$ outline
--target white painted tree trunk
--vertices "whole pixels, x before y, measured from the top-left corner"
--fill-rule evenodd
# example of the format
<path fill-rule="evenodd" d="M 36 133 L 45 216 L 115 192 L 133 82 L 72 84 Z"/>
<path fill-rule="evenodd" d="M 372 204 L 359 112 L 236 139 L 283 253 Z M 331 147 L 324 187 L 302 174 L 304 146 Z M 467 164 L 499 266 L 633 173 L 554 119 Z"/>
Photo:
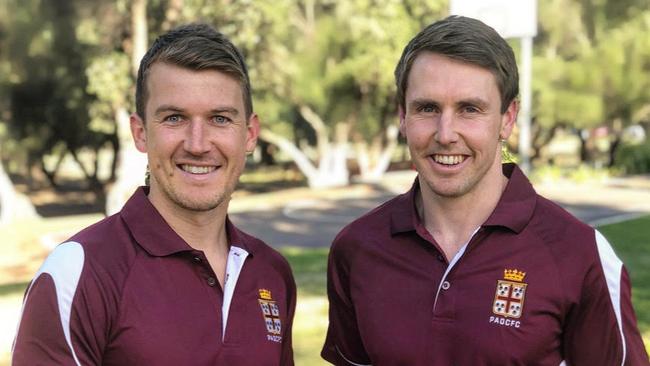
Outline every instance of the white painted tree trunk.
<path fill-rule="evenodd" d="M 39 216 L 28 197 L 16 191 L 4 168 L 0 162 L 0 223 L 3 224 L 19 219 L 25 219 L 38 218 Z"/>
<path fill-rule="evenodd" d="M 333 141 L 330 138 L 330 130 L 317 113 L 315 113 L 308 105 L 302 105 L 299 109 L 302 116 L 314 130 L 316 134 L 317 143 L 318 165 L 314 164 L 304 152 L 290 140 L 267 129 L 261 129 L 260 138 L 276 146 L 289 156 L 296 164 L 307 180 L 310 188 L 323 188 L 349 185 L 349 171 L 347 166 L 349 123 L 337 123 Z"/>
<path fill-rule="evenodd" d="M 117 157 L 118 161 L 118 166 L 116 172 L 116 181 L 111 187 L 107 194 L 106 201 L 106 214 L 110 215 L 119 211 L 138 186 L 144 185 L 147 162 L 147 156 L 136 149 L 131 135 L 128 111 L 123 107 L 118 107 L 115 112 L 118 128 L 118 135 L 120 142 L 120 149 Z"/>
<path fill-rule="evenodd" d="M 390 125 L 386 132 L 386 142 L 385 146 L 381 146 L 381 141 L 376 141 L 372 146 L 364 142 L 360 142 L 356 144 L 356 158 L 359 165 L 360 173 L 359 181 L 367 183 L 375 183 L 379 182 L 388 169 L 394 152 L 398 145 L 398 128 L 394 125 Z"/>
<path fill-rule="evenodd" d="M 310 188 L 323 188 L 348 185 L 349 181 L 349 175 L 346 162 L 347 154 L 347 143 L 328 143 L 326 148 L 322 148 L 318 166 L 311 161 L 304 152 L 299 149 L 295 144 L 286 138 L 275 133 L 267 129 L 262 129 L 260 133 L 260 138 L 276 146 L 291 158 L 306 178 Z"/>
<path fill-rule="evenodd" d="M 118 161 L 116 172 L 116 181 L 108 191 L 106 201 L 106 213 L 110 215 L 118 212 L 137 187 L 144 184 L 144 180 L 147 163 L 146 155 L 141 153 L 135 148 L 131 135 L 130 129 L 129 114 L 125 106 L 120 105 L 114 107 L 118 136 L 120 143 L 120 149 L 117 157 Z M 147 35 L 146 0 L 133 0 L 131 8 L 131 16 L 133 32 L 132 69 L 132 74 L 136 79 L 140 61 L 147 49 Z"/>

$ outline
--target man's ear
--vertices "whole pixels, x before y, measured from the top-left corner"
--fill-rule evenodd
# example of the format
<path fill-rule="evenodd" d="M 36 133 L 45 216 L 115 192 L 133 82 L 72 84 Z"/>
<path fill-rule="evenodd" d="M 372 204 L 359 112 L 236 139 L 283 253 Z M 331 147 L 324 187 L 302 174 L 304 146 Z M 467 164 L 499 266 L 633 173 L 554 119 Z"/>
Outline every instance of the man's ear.
<path fill-rule="evenodd" d="M 254 113 L 252 113 L 248 120 L 247 126 L 246 147 L 246 151 L 250 153 L 253 151 L 256 145 L 259 134 L 260 128 L 260 123 L 258 115 Z"/>
<path fill-rule="evenodd" d="M 405 115 L 406 111 L 404 109 L 401 105 L 398 105 L 399 125 L 399 130 L 401 134 L 405 139 L 406 137 L 406 128 Z"/>
<path fill-rule="evenodd" d="M 516 123 L 517 117 L 519 110 L 519 101 L 515 99 L 510 104 L 505 112 L 501 118 L 501 126 L 499 134 L 499 138 L 503 140 L 507 140 L 511 134 Z"/>
<path fill-rule="evenodd" d="M 133 139 L 137 150 L 143 153 L 147 153 L 146 132 L 145 123 L 140 116 L 136 113 L 132 113 L 130 116 L 130 127 Z"/>

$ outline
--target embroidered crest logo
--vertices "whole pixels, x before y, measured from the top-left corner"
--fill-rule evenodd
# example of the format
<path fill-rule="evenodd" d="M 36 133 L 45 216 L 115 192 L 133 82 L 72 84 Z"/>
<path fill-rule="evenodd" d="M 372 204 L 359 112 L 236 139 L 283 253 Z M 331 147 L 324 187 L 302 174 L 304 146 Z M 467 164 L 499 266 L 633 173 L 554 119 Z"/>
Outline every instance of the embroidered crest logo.
<path fill-rule="evenodd" d="M 258 299 L 262 312 L 268 334 L 267 335 L 267 339 L 275 342 L 281 342 L 281 336 L 282 326 L 281 324 L 279 308 L 275 301 L 273 301 L 271 291 L 266 289 L 259 289 L 259 299 Z"/>
<path fill-rule="evenodd" d="M 516 269 L 504 269 L 504 280 L 498 280 L 495 297 L 493 305 L 493 313 L 508 318 L 518 318 L 522 315 L 527 284 L 522 282 L 527 273 L 519 271 Z"/>

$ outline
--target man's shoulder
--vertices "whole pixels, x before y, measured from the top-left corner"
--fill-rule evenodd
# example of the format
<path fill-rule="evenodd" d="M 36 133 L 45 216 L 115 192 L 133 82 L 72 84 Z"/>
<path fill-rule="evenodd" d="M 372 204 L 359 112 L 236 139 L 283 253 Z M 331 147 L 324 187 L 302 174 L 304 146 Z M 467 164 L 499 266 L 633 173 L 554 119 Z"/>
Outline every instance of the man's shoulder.
<path fill-rule="evenodd" d="M 343 247 L 353 251 L 360 245 L 367 243 L 374 243 L 376 240 L 383 241 L 391 236 L 391 229 L 393 225 L 394 215 L 400 216 L 404 214 L 404 210 L 408 209 L 409 200 L 408 193 L 404 193 L 394 197 L 385 202 L 346 225 L 338 234 L 334 240 L 333 247 L 339 250 Z"/>
<path fill-rule="evenodd" d="M 85 228 L 54 248 L 48 256 L 34 278 L 34 283 L 46 273 L 53 282 L 58 290 L 63 289 L 73 293 L 81 291 L 86 295 L 74 298 L 81 301 L 90 301 L 99 302 L 108 299 L 112 299 L 116 302 L 124 282 L 128 277 L 130 267 L 136 255 L 136 251 L 128 233 L 118 214 L 103 219 L 96 223 Z"/>
<path fill-rule="evenodd" d="M 550 249 L 558 255 L 584 258 L 596 256 L 596 233 L 595 229 L 579 219 L 558 204 L 542 196 L 538 196 L 534 214 L 529 224 L 530 230 Z"/>
<path fill-rule="evenodd" d="M 117 213 L 101 220 L 81 230 L 69 238 L 65 243 L 77 243 L 84 256 L 84 261 L 86 269 L 94 271 L 102 267 L 101 272 L 114 272 L 114 269 L 123 268 L 125 272 L 129 270 L 124 267 L 129 265 L 138 252 L 137 245 L 128 228 L 122 219 L 119 213 Z"/>
<path fill-rule="evenodd" d="M 582 221 L 557 203 L 546 198 L 538 194 L 536 207 L 531 224 L 538 226 L 547 231 L 565 231 L 567 230 L 585 232 L 592 231 L 594 230 L 586 223 Z"/>
<path fill-rule="evenodd" d="M 372 230 L 378 228 L 386 228 L 390 227 L 393 215 L 396 214 L 396 210 L 403 210 L 408 203 L 404 202 L 408 200 L 408 193 L 404 193 L 391 198 L 373 209 L 354 220 L 343 229 L 347 229 L 352 232 L 356 232 L 368 230 Z"/>

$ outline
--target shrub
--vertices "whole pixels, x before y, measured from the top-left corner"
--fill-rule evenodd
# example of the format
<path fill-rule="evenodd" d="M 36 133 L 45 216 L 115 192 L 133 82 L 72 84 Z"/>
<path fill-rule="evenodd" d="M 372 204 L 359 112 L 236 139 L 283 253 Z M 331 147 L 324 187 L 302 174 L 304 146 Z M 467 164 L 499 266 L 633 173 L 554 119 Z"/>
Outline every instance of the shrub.
<path fill-rule="evenodd" d="M 646 140 L 643 144 L 629 144 L 621 146 L 617 152 L 615 158 L 615 166 L 623 170 L 627 174 L 635 174 L 650 173 L 650 140 Z"/>

